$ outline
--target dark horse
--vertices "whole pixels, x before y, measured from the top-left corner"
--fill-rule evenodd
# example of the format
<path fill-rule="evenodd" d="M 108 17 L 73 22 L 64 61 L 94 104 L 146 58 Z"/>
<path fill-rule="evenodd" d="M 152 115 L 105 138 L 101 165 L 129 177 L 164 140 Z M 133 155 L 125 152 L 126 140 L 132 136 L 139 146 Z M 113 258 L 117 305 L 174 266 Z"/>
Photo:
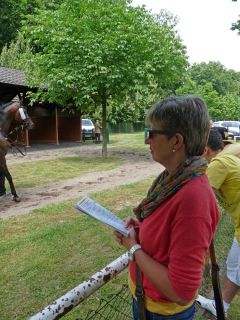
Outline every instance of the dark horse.
<path fill-rule="evenodd" d="M 9 134 L 14 133 L 18 133 L 18 131 L 23 131 L 23 128 L 32 129 L 34 125 L 32 121 L 28 115 L 25 109 L 21 106 L 19 102 L 11 102 L 1 107 L 0 114 L 0 173 L 2 177 L 2 181 L 4 186 L 4 175 L 6 178 L 10 186 L 12 196 L 15 201 L 19 202 L 20 200 L 16 192 L 13 182 L 11 174 L 9 172 L 6 162 L 6 155 L 8 151 L 9 147 L 11 147 L 11 141 L 9 138 Z M 11 128 L 15 128 L 11 132 L 10 131 Z"/>

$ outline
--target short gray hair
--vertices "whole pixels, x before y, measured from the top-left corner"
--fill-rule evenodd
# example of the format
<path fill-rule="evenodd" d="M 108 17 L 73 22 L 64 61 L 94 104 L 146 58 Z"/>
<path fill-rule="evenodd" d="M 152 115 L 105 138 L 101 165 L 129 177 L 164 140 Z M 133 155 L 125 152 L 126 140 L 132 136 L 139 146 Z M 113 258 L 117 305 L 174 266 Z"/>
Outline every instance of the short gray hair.
<path fill-rule="evenodd" d="M 210 127 L 210 119 L 207 107 L 203 100 L 200 97 L 186 95 L 184 96 L 172 96 L 162 100 L 150 108 L 146 117 L 146 122 L 151 124 L 153 122 L 161 125 L 161 129 L 166 130 L 169 138 L 173 136 L 177 133 L 181 133 L 184 138 L 186 156 L 198 156 L 203 154 L 208 138 Z"/>

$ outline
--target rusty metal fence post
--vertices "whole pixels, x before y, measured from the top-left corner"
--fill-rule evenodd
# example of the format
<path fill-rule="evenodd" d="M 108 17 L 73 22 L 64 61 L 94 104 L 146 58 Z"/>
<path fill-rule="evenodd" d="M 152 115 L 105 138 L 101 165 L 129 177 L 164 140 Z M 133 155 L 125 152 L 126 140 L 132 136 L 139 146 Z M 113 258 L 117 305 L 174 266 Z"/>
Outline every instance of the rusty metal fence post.
<path fill-rule="evenodd" d="M 105 284 L 115 276 L 125 269 L 128 265 L 128 253 L 126 253 L 121 256 L 109 264 L 101 270 L 93 275 L 87 280 L 82 283 L 55 301 L 51 304 L 35 315 L 29 318 L 29 320 L 48 320 L 59 319 L 61 318 L 79 304 Z"/>

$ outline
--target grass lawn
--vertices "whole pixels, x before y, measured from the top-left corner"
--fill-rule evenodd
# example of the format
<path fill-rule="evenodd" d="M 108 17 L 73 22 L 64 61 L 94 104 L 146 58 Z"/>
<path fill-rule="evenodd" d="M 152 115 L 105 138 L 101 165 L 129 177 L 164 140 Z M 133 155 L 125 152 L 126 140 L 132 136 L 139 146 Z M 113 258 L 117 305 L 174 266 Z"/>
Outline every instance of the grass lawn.
<path fill-rule="evenodd" d="M 4 320 L 13 319 L 24 319 L 36 313 L 62 295 L 76 286 L 119 256 L 125 251 L 115 243 L 111 229 L 104 225 L 85 215 L 80 214 L 74 207 L 78 199 L 73 199 L 67 202 L 35 210 L 31 214 L 0 221 L 0 230 L 1 236 L 0 249 L 1 255 L 0 266 L 1 270 L 0 279 L 1 286 L 0 295 L 1 304 L 0 309 L 0 319 Z M 91 197 L 117 214 L 121 217 L 132 215 L 132 207 L 137 204 L 144 195 L 151 183 L 151 179 L 134 184 L 118 187 L 112 190 L 96 193 Z M 122 284 L 127 282 L 127 270 L 98 291 L 63 318 L 68 320 L 85 319 L 87 311 L 96 309 L 101 298 L 108 299 L 121 288 Z M 239 295 L 232 304 L 228 320 L 239 320 Z"/>
<path fill-rule="evenodd" d="M 23 187 L 30 187 L 42 185 L 73 178 L 77 176 L 83 175 L 90 172 L 94 172 L 103 170 L 109 170 L 113 169 L 117 167 L 121 164 L 121 160 L 116 158 L 101 158 L 103 157 L 95 158 L 66 157 L 54 159 L 34 161 L 30 163 L 29 162 L 9 165 L 9 169 L 11 174 L 14 178 L 14 183 L 16 188 Z"/>
<path fill-rule="evenodd" d="M 111 170 L 121 165 L 122 161 L 117 158 L 108 158 L 96 157 L 92 158 L 76 157 L 63 157 L 55 159 L 34 161 L 31 162 L 10 164 L 9 169 L 14 179 L 14 182 L 16 189 L 26 187 L 32 187 L 52 183 L 59 181 L 73 178 L 77 176 L 83 175 L 89 172 L 94 172 L 102 170 Z M 108 147 L 109 150 L 128 151 L 139 152 L 144 151 L 148 152 L 149 146 L 144 144 L 144 132 L 137 132 L 139 133 L 123 134 L 112 134 L 110 140 Z M 8 184 L 6 184 L 8 188 Z"/>
<path fill-rule="evenodd" d="M 29 316 L 33 315 L 62 295 L 102 268 L 120 255 L 125 252 L 114 240 L 111 229 L 74 209 L 77 198 L 65 203 L 49 206 L 43 209 L 34 210 L 32 214 L 0 221 L 1 242 L 0 247 L 1 256 L 0 265 L 1 270 L 0 279 L 1 286 L 0 295 L 1 304 L 0 309 L 0 319 L 4 320 L 13 319 L 25 319 Z M 137 204 L 146 192 L 150 184 L 150 180 L 122 187 L 94 194 L 93 198 L 122 217 L 132 214 L 132 206 Z M 89 308 L 93 309 L 99 304 L 99 295 L 107 297 L 118 290 L 126 280 L 127 275 L 126 271 L 70 313 L 63 319 L 84 319 L 84 315 Z"/>
<path fill-rule="evenodd" d="M 1 272 L 0 277 L 0 320 L 6 320 L 15 319 L 20 320 L 25 319 L 36 313 L 62 295 L 76 286 L 119 256 L 125 251 L 115 243 L 111 229 L 85 215 L 81 215 L 74 207 L 78 199 L 72 199 L 66 202 L 35 210 L 30 214 L 0 221 L 0 232 L 1 236 L 0 247 L 1 256 L 0 263 Z M 17 187 L 34 186 L 34 180 L 39 185 L 70 178 L 92 171 L 109 170 L 121 164 L 120 159 L 94 159 L 87 161 L 83 158 L 73 157 L 75 158 L 64 158 L 14 165 L 10 169 Z M 151 183 L 151 179 L 134 184 L 119 187 L 92 195 L 92 198 L 122 217 L 132 214 L 132 207 L 136 205 L 145 194 Z M 127 270 L 94 294 L 63 318 L 70 320 L 85 319 L 86 314 L 89 310 L 97 307 L 101 296 L 107 299 L 121 288 L 122 284 L 127 282 Z M 133 134 L 111 134 L 108 149 L 116 149 L 120 151 L 148 152 L 149 146 L 144 145 L 144 133 L 137 133 Z M 228 320 L 235 320 L 240 319 L 240 295 L 238 295 L 231 306 Z"/>
<path fill-rule="evenodd" d="M 110 134 L 110 143 L 108 144 L 108 148 L 109 150 L 113 149 L 115 150 L 116 149 L 120 151 L 140 151 L 140 152 L 144 151 L 148 152 L 149 150 L 149 146 L 144 143 L 144 132 L 139 132 L 135 133 L 126 133 L 122 134 L 120 133 L 114 134 Z"/>

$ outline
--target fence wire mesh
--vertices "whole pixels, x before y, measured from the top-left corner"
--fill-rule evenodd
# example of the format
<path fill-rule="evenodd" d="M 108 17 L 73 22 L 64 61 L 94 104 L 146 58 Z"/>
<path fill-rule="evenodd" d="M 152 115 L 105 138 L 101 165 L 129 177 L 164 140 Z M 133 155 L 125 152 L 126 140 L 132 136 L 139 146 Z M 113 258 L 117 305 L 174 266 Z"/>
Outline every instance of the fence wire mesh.
<path fill-rule="evenodd" d="M 125 320 L 132 319 L 131 300 L 132 299 L 126 284 L 124 284 L 120 290 L 107 299 L 101 299 L 98 308 L 89 312 L 84 320 Z M 234 235 L 234 228 L 230 216 L 221 209 L 221 217 L 215 237 L 214 241 L 217 260 L 220 268 L 220 277 L 222 283 L 226 272 L 226 259 L 232 243 Z M 209 298 L 213 298 L 213 293 L 212 289 L 210 264 L 206 262 L 206 266 L 204 271 L 203 282 L 201 287 L 199 293 Z M 231 304 L 227 319 L 230 320 L 240 320 L 240 296 L 237 296 L 234 301 L 233 306 Z M 216 319 L 214 316 L 202 309 L 196 304 L 196 314 L 194 319 L 197 320 Z"/>
<path fill-rule="evenodd" d="M 131 298 L 130 293 L 126 284 L 124 284 L 121 289 L 121 290 L 117 292 L 118 293 L 112 295 L 112 297 L 107 300 L 105 299 L 101 299 L 98 309 L 90 311 L 87 316 L 85 320 L 105 320 L 124 319 L 129 320 L 127 319 L 132 319 L 131 310 Z"/>

